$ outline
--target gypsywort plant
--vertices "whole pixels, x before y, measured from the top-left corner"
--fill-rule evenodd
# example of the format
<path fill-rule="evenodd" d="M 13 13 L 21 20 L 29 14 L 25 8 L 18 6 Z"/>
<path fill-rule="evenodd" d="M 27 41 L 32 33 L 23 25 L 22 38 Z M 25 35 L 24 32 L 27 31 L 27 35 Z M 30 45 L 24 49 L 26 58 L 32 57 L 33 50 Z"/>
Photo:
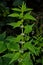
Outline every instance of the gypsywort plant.
<path fill-rule="evenodd" d="M 7 63 L 12 64 L 14 61 L 14 64 L 17 60 L 18 64 L 19 65 L 33 65 L 32 59 L 31 58 L 31 54 L 33 57 L 33 59 L 35 54 L 36 56 L 39 55 L 39 49 L 41 48 L 36 48 L 35 45 L 32 44 L 33 39 L 30 39 L 29 33 L 31 32 L 34 25 L 34 24 L 31 25 L 27 24 L 27 20 L 29 20 L 36 21 L 36 20 L 31 14 L 32 9 L 30 8 L 26 8 L 26 4 L 23 3 L 21 7 L 17 8 L 13 8 L 11 9 L 15 12 L 9 15 L 11 17 L 18 18 L 17 22 L 12 22 L 7 24 L 13 26 L 13 29 L 17 28 L 15 27 L 20 27 L 22 31 L 21 34 L 16 36 L 17 37 L 12 36 L 8 36 L 6 39 L 4 35 L 3 39 L 1 39 L 0 44 L 0 53 L 4 52 L 7 48 L 8 49 L 8 53 L 7 53 L 1 57 L 8 58 L 11 60 Z M 2 37 L 4 34 L 6 33 L 2 34 Z M 4 65 L 5 65 L 5 64 L 4 63 Z"/>

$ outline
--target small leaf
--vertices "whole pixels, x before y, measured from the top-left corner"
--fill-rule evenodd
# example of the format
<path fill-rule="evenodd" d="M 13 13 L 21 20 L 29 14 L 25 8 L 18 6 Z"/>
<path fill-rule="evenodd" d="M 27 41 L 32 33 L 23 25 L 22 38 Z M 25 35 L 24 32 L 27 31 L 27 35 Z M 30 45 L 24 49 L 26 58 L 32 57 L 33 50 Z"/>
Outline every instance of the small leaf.
<path fill-rule="evenodd" d="M 3 57 L 8 58 L 12 58 L 14 56 L 14 52 L 13 54 L 11 53 L 9 53 L 2 56 Z"/>
<path fill-rule="evenodd" d="M 20 53 L 18 52 L 16 53 L 15 53 L 12 59 L 9 64 L 10 64 L 15 61 L 18 60 L 19 56 L 20 58 Z"/>
<path fill-rule="evenodd" d="M 20 12 L 19 18 L 22 19 L 23 18 L 23 14 L 21 13 Z"/>
<path fill-rule="evenodd" d="M 22 13 L 23 12 L 31 11 L 33 9 L 30 8 L 26 8 L 26 4 L 23 2 L 21 9 Z"/>
<path fill-rule="evenodd" d="M 41 48 L 39 47 L 35 47 L 35 51 L 36 51 L 35 55 L 37 56 L 38 55 L 39 57 L 40 51 Z"/>
<path fill-rule="evenodd" d="M 43 48 L 43 42 L 38 45 L 41 45 L 39 46 Z"/>
<path fill-rule="evenodd" d="M 7 48 L 11 51 L 18 51 L 19 49 L 19 44 L 15 43 L 10 42 L 12 43 L 7 43 Z"/>
<path fill-rule="evenodd" d="M 12 42 L 13 44 L 15 41 L 15 37 L 13 36 L 8 36 L 6 39 L 6 44 L 7 42 L 10 43 Z"/>
<path fill-rule="evenodd" d="M 17 8 L 12 8 L 12 10 L 20 12 L 24 11 L 24 12 L 33 10 L 30 8 L 26 8 L 26 4 L 24 3 L 23 2 L 22 7 L 21 9 Z"/>
<path fill-rule="evenodd" d="M 23 56 L 23 58 L 22 65 L 33 65 L 32 61 L 30 57 L 30 54 L 29 53 L 25 53 Z"/>
<path fill-rule="evenodd" d="M 21 9 L 17 8 L 12 8 L 12 10 L 16 11 L 21 12 Z"/>
<path fill-rule="evenodd" d="M 13 13 L 8 16 L 12 17 L 19 17 L 19 14 L 17 13 Z"/>
<path fill-rule="evenodd" d="M 15 22 L 10 23 L 9 25 L 13 26 L 13 28 L 19 27 L 22 23 L 22 20 L 15 23 Z"/>
<path fill-rule="evenodd" d="M 26 25 L 25 28 L 24 33 L 28 34 L 29 33 L 32 31 L 32 28 L 34 24 L 30 25 Z"/>
<path fill-rule="evenodd" d="M 10 43 L 15 43 L 20 42 L 20 40 L 24 37 L 21 35 L 16 36 L 18 37 L 8 36 L 6 40 L 6 41 Z"/>
<path fill-rule="evenodd" d="M 36 22 L 36 20 L 33 16 L 28 13 L 27 12 L 24 16 L 24 19 L 35 20 Z"/>
<path fill-rule="evenodd" d="M 6 42 L 7 48 L 12 51 L 18 51 L 19 49 L 19 44 L 15 42 L 17 42 L 15 37 L 11 36 L 9 36 L 8 38 L 7 36 Z"/>
<path fill-rule="evenodd" d="M 6 46 L 3 41 L 0 41 L 0 53 L 4 52 L 7 48 L 6 47 Z"/>
<path fill-rule="evenodd" d="M 8 58 L 2 57 L 2 65 L 9 65 L 10 60 L 12 59 Z M 10 64 L 10 65 L 14 65 L 14 63 Z M 0 63 L 0 65 L 1 65 L 1 64 Z"/>
<path fill-rule="evenodd" d="M 23 36 L 22 35 L 18 35 L 15 39 L 16 42 L 20 42 L 21 39 L 22 41 Z"/>
<path fill-rule="evenodd" d="M 26 11 L 32 11 L 34 9 L 30 8 L 26 8 L 25 12 Z"/>
<path fill-rule="evenodd" d="M 25 43 L 23 47 L 25 49 L 29 49 L 32 53 L 36 53 L 35 48 L 31 43 L 31 41 L 26 43 Z"/>
<path fill-rule="evenodd" d="M 26 4 L 23 2 L 21 10 L 23 13 L 26 9 Z"/>

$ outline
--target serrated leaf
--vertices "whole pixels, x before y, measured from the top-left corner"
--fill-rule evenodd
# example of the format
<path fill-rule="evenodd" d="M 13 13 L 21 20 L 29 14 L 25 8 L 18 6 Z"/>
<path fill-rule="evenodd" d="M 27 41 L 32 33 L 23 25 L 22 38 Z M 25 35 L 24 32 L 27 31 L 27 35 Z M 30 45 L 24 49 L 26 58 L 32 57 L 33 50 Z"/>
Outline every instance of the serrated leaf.
<path fill-rule="evenodd" d="M 31 40 L 30 42 L 25 43 L 23 47 L 25 49 L 29 49 L 31 52 L 36 54 L 35 47 L 31 44 Z"/>
<path fill-rule="evenodd" d="M 20 58 L 20 53 L 18 52 L 16 53 L 15 54 L 9 64 L 10 64 L 15 61 L 18 60 L 19 56 Z"/>
<path fill-rule="evenodd" d="M 26 4 L 23 2 L 21 9 L 21 10 L 23 13 L 26 9 Z"/>
<path fill-rule="evenodd" d="M 7 43 L 7 48 L 12 51 L 18 51 L 19 49 L 19 44 L 17 42 L 15 37 L 11 36 L 9 36 L 8 38 L 7 36 L 6 42 L 7 40 L 6 45 Z"/>
<path fill-rule="evenodd" d="M 8 58 L 12 58 L 14 55 L 14 53 L 9 53 L 2 56 L 3 57 Z"/>
<path fill-rule="evenodd" d="M 23 36 L 22 35 L 18 35 L 18 36 L 14 38 L 14 37 L 11 36 L 7 37 L 6 42 L 7 40 L 6 45 L 7 43 L 7 48 L 12 51 L 17 51 L 21 48 L 19 48 L 19 44 L 17 44 L 21 41 L 19 40 L 22 40 Z"/>
<path fill-rule="evenodd" d="M 32 61 L 30 57 L 30 54 L 29 53 L 25 53 L 23 56 L 23 58 L 22 65 L 33 65 Z"/>
<path fill-rule="evenodd" d="M 30 8 L 26 8 L 25 12 L 26 11 L 32 11 L 34 9 Z"/>
<path fill-rule="evenodd" d="M 25 49 L 29 49 L 31 53 L 34 53 L 35 55 L 39 55 L 40 51 L 40 47 L 38 48 L 31 44 L 32 39 L 31 41 L 24 44 L 23 48 Z"/>
<path fill-rule="evenodd" d="M 6 47 L 6 46 L 3 41 L 0 41 L 0 53 L 4 52 L 7 48 Z"/>
<path fill-rule="evenodd" d="M 39 56 L 40 51 L 41 47 L 35 47 L 35 51 L 36 51 L 35 55 L 37 56 L 38 55 Z"/>
<path fill-rule="evenodd" d="M 28 13 L 27 12 L 24 16 L 25 21 L 27 19 L 31 20 L 35 20 L 36 22 L 36 20 L 33 16 Z"/>
<path fill-rule="evenodd" d="M 13 42 L 7 44 L 7 48 L 11 51 L 18 51 L 19 49 L 19 44 L 17 43 L 11 43 Z"/>
<path fill-rule="evenodd" d="M 43 42 L 38 45 L 41 45 L 39 46 L 43 48 Z"/>
<path fill-rule="evenodd" d="M 16 11 L 21 12 L 21 9 L 17 8 L 12 8 L 12 10 Z"/>
<path fill-rule="evenodd" d="M 21 39 L 22 41 L 23 36 L 22 35 L 18 35 L 15 39 L 16 42 L 20 42 Z"/>
<path fill-rule="evenodd" d="M 15 37 L 13 36 L 8 36 L 6 39 L 6 41 L 12 43 L 10 42 L 14 43 L 15 41 Z"/>
<path fill-rule="evenodd" d="M 29 33 L 32 31 L 32 28 L 34 24 L 30 25 L 26 25 L 25 28 L 24 33 L 28 34 Z"/>
<path fill-rule="evenodd" d="M 6 57 L 2 58 L 2 65 L 8 65 L 10 64 L 9 63 L 11 59 L 9 58 L 4 58 Z M 10 65 L 14 65 L 14 63 L 11 63 Z"/>
<path fill-rule="evenodd" d="M 18 22 L 15 23 L 15 22 L 10 23 L 9 25 L 13 26 L 13 28 L 19 27 L 22 23 L 22 21 L 18 21 Z"/>
<path fill-rule="evenodd" d="M 23 14 L 21 13 L 20 12 L 19 18 L 22 19 L 23 18 Z"/>
<path fill-rule="evenodd" d="M 33 9 L 29 8 L 26 8 L 26 3 L 23 2 L 21 9 L 22 12 L 31 11 Z"/>
<path fill-rule="evenodd" d="M 8 36 L 6 39 L 6 41 L 10 43 L 15 43 L 20 42 L 20 40 L 24 37 L 21 35 L 16 36 L 18 37 Z"/>
<path fill-rule="evenodd" d="M 19 14 L 17 13 L 13 13 L 8 16 L 12 17 L 19 17 Z"/>
<path fill-rule="evenodd" d="M 31 11 L 33 9 L 30 8 L 26 8 L 26 4 L 23 2 L 21 9 L 22 13 L 23 12 Z"/>

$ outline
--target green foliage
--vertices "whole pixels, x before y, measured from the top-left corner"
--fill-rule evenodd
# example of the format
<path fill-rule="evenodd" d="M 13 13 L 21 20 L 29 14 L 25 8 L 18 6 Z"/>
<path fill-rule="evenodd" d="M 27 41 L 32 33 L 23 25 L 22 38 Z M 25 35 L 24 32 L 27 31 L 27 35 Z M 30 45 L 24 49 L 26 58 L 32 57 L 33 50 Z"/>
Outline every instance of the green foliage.
<path fill-rule="evenodd" d="M 8 58 L 1 58 L 0 56 L 0 65 L 9 65 L 9 64 L 10 59 Z M 14 63 L 10 64 L 10 65 L 14 65 Z"/>
<path fill-rule="evenodd" d="M 5 39 L 4 40 L 5 36 L 5 32 L 1 35 L 0 36 L 0 53 L 4 52 L 6 49 L 6 45 L 4 41 Z"/>
<path fill-rule="evenodd" d="M 24 17 L 24 19 L 36 20 L 35 18 L 28 13 L 26 13 Z"/>
<path fill-rule="evenodd" d="M 15 23 L 15 22 L 10 23 L 9 25 L 13 26 L 13 28 L 19 27 L 22 23 L 22 20 Z M 15 25 L 15 26 L 14 27 L 14 25 Z"/>
<path fill-rule="evenodd" d="M 33 65 L 33 63 L 31 58 L 31 55 L 34 61 L 36 61 L 35 56 L 39 56 L 40 52 L 43 51 L 41 50 L 43 46 L 42 44 L 43 44 L 43 37 L 34 37 L 31 39 L 31 37 L 29 35 L 30 32 L 32 32 L 34 24 L 30 25 L 27 23 L 27 21 L 26 22 L 27 24 L 25 24 L 25 20 L 29 20 L 29 21 L 32 20 L 32 21 L 36 21 L 36 19 L 31 15 L 31 13 L 30 13 L 32 10 L 31 8 L 27 8 L 25 3 L 23 2 L 22 6 L 18 8 L 14 8 L 12 10 L 14 10 L 14 13 L 10 14 L 9 17 L 14 17 L 14 18 L 18 18 L 17 22 L 14 22 L 13 21 L 9 23 L 7 23 L 7 25 L 13 26 L 13 29 L 15 29 L 15 28 L 20 27 L 22 31 L 21 34 L 16 36 L 15 38 L 14 36 L 8 36 L 7 38 L 5 33 L 0 35 L 0 53 L 4 52 L 5 50 L 8 50 L 8 53 L 5 53 L 3 56 L 0 57 L 0 60 L 2 58 L 2 59 L 0 63 L 1 65 L 5 65 L 6 64 L 6 65 L 13 65 L 17 61 L 18 61 L 18 65 Z M 43 64 L 42 62 L 43 61 L 43 59 L 41 59 L 42 60 L 41 63 Z M 3 60 L 5 59 L 5 62 L 3 62 Z M 7 63 L 5 63 L 6 61 L 7 60 Z M 2 61 L 4 64 L 2 64 Z M 33 45 L 32 43 L 34 43 Z M 15 12 L 15 11 L 17 11 Z M 27 12 L 25 13 L 25 12 Z M 36 38 L 34 39 L 34 38 Z M 27 51 L 27 50 L 29 50 Z M 19 12 L 19 13 L 18 13 Z M 41 44 L 40 44 L 41 43 Z M 21 46 L 20 45 L 21 45 Z M 7 60 L 8 59 L 8 60 Z M 16 65 L 16 64 L 15 65 Z M 36 64 L 35 65 L 36 65 Z"/>
<path fill-rule="evenodd" d="M 20 55 L 20 53 L 18 52 L 16 53 L 15 54 L 10 62 L 10 64 L 14 61 L 18 60 L 18 59 Z"/>
<path fill-rule="evenodd" d="M 34 24 L 30 25 L 27 25 L 26 24 L 24 33 L 28 33 L 27 34 L 31 32 L 32 30 L 32 28 Z"/>
<path fill-rule="evenodd" d="M 20 65 L 33 65 L 32 60 L 30 58 L 30 53 L 27 53 L 23 54 L 23 59 Z"/>
<path fill-rule="evenodd" d="M 3 41 L 0 41 L 0 53 L 1 53 L 6 50 L 6 46 Z"/>

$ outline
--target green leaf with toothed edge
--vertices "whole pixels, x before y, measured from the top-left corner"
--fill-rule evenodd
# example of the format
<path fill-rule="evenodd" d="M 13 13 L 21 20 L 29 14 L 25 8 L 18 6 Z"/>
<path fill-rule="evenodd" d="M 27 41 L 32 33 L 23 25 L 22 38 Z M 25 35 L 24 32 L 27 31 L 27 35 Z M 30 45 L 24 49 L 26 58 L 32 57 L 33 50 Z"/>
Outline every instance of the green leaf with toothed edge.
<path fill-rule="evenodd" d="M 0 53 L 1 53 L 3 52 L 7 49 L 5 44 L 4 41 L 0 41 Z"/>
<path fill-rule="evenodd" d="M 21 21 L 9 23 L 7 24 L 13 26 L 13 28 L 20 27 L 18 26 L 22 25 L 22 19 Z"/>
<path fill-rule="evenodd" d="M 36 54 L 36 50 L 35 52 L 36 48 L 31 44 L 31 40 L 30 42 L 26 42 L 23 46 L 24 49 L 29 49 L 32 53 Z"/>
<path fill-rule="evenodd" d="M 25 12 L 29 12 L 33 10 L 34 9 L 28 8 L 26 8 Z"/>
<path fill-rule="evenodd" d="M 21 63 L 20 61 L 20 65 L 33 65 L 32 61 L 30 57 L 30 53 L 26 53 L 22 55 L 23 57 Z"/>
<path fill-rule="evenodd" d="M 13 13 L 7 16 L 14 17 L 19 17 L 19 14 L 17 13 Z"/>
<path fill-rule="evenodd" d="M 21 35 L 16 36 L 18 37 L 8 36 L 6 39 L 6 41 L 10 43 L 15 43 L 20 42 L 21 39 L 22 41 L 23 36 Z"/>
<path fill-rule="evenodd" d="M 28 34 L 32 31 L 33 27 L 34 24 L 30 25 L 28 25 L 24 26 L 25 30 L 24 29 L 24 33 Z"/>
<path fill-rule="evenodd" d="M 31 8 L 27 8 L 25 3 L 23 2 L 21 9 L 22 12 L 27 12 L 33 10 Z"/>
<path fill-rule="evenodd" d="M 18 43 L 10 42 L 12 43 L 7 43 L 7 46 L 8 50 L 13 51 L 17 51 L 21 48 L 19 48 L 19 44 Z"/>
<path fill-rule="evenodd" d="M 17 8 L 12 8 L 12 10 L 16 11 L 21 12 L 21 9 Z"/>
<path fill-rule="evenodd" d="M 10 64 L 15 61 L 19 59 L 20 55 L 20 53 L 18 51 L 17 54 L 16 52 L 9 63 Z"/>
<path fill-rule="evenodd" d="M 2 56 L 4 58 L 5 57 L 6 58 L 10 58 L 11 60 L 14 55 L 14 53 L 8 53 Z"/>
<path fill-rule="evenodd" d="M 11 36 L 7 37 L 6 40 L 7 42 L 6 43 L 8 50 L 13 51 L 18 51 L 19 49 L 19 44 L 17 42 L 15 37 Z"/>
<path fill-rule="evenodd" d="M 24 4 L 24 1 L 21 8 L 21 10 L 23 13 L 26 9 L 26 4 Z"/>
<path fill-rule="evenodd" d="M 36 21 L 36 20 L 33 16 L 28 13 L 27 12 L 24 16 L 25 21 L 27 19 L 31 20 Z"/>

